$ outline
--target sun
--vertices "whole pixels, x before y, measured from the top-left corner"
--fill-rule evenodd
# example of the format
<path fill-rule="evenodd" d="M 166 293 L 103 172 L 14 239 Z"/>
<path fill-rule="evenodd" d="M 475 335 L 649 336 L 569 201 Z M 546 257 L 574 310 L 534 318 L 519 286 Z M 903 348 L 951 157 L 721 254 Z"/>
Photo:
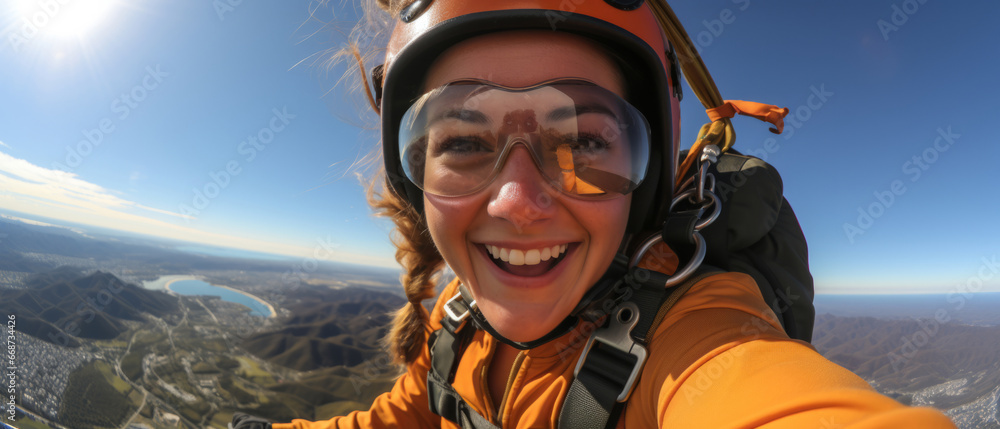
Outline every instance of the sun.
<path fill-rule="evenodd" d="M 79 39 L 87 38 L 91 33 L 100 28 L 116 8 L 120 0 L 7 0 L 13 3 L 14 12 L 19 16 L 17 25 L 24 27 L 27 31 L 43 35 L 47 38 L 64 39 L 74 38 Z"/>

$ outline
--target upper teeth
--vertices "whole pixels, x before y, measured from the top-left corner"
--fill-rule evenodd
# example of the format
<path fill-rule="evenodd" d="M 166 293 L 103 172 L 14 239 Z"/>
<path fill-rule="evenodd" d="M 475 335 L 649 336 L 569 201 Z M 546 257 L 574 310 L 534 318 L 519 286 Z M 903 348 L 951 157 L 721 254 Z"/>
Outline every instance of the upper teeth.
<path fill-rule="evenodd" d="M 542 261 L 546 261 L 552 258 L 556 258 L 566 251 L 567 245 L 563 244 L 544 248 L 527 250 L 503 248 L 491 245 L 486 245 L 486 248 L 490 253 L 494 259 L 499 259 L 512 265 L 534 265 L 538 264 Z"/>

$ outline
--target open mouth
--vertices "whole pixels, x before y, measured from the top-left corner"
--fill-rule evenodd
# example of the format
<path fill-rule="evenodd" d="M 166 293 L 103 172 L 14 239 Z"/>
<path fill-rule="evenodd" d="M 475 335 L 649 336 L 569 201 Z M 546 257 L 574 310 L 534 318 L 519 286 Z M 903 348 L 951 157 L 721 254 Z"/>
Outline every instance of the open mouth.
<path fill-rule="evenodd" d="M 511 249 L 485 244 L 486 253 L 490 255 L 493 262 L 501 269 L 511 274 L 524 277 L 535 277 L 543 275 L 551 270 L 563 260 L 573 244 L 564 244 L 534 249 Z"/>

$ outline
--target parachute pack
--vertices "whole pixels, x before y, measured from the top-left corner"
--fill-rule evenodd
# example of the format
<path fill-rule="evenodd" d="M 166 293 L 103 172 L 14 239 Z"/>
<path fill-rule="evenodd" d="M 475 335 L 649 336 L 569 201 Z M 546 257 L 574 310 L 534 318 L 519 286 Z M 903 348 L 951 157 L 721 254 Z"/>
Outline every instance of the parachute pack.
<path fill-rule="evenodd" d="M 789 337 L 811 342 L 815 312 L 813 305 L 814 289 L 813 280 L 809 271 L 807 243 L 792 207 L 783 196 L 783 183 L 776 169 L 759 158 L 744 155 L 732 150 L 722 154 L 709 170 L 716 180 L 716 194 L 723 207 L 717 220 L 701 231 L 707 243 L 705 263 L 725 270 L 745 273 L 754 278 L 766 302 L 778 318 Z"/>

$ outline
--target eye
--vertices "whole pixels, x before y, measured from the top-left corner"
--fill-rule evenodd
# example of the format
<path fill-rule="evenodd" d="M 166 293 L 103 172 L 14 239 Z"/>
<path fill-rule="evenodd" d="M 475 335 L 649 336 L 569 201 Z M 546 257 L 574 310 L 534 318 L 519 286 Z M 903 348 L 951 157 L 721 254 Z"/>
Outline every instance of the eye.
<path fill-rule="evenodd" d="M 610 144 L 601 137 L 601 136 L 589 133 L 581 133 L 577 135 L 566 139 L 566 143 L 569 143 L 574 153 L 583 154 L 589 154 L 607 152 L 610 148 Z"/>

